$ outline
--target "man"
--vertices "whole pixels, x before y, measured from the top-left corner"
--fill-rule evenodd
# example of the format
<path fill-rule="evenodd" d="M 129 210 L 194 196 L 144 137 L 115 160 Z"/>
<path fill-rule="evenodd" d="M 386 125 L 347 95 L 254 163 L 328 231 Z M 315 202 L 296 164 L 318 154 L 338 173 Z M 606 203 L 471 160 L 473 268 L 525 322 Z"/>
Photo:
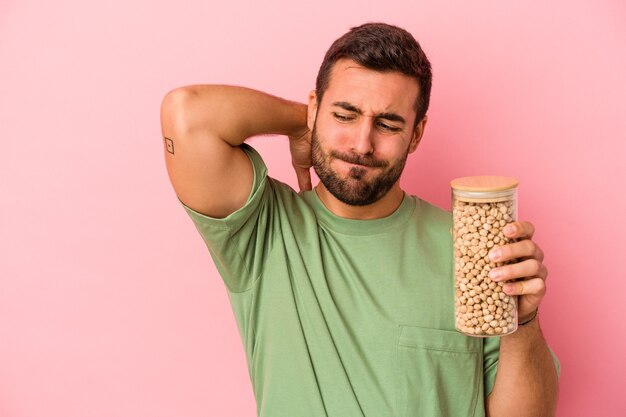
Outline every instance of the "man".
<path fill-rule="evenodd" d="M 504 416 L 551 416 L 555 414 L 558 385 L 557 363 L 543 338 L 536 313 L 545 292 L 546 268 L 542 265 L 543 253 L 531 240 L 534 228 L 529 222 L 514 222 L 508 237 L 520 240 L 492 251 L 498 262 L 514 259 L 521 261 L 501 268 L 500 282 L 523 278 L 504 287 L 506 294 L 519 294 L 519 329 L 510 336 L 483 339 L 464 336 L 454 330 L 451 214 L 402 191 L 398 181 L 408 155 L 416 150 L 426 127 L 431 81 L 430 63 L 413 37 L 403 29 L 383 24 L 366 24 L 351 30 L 332 45 L 326 55 L 307 106 L 241 87 L 211 86 L 187 86 L 166 94 L 161 113 L 167 170 L 178 197 L 204 239 L 226 286 L 244 345 L 259 416 L 278 417 Z M 287 135 L 301 192 L 268 177 L 262 158 L 243 140 L 261 134 Z M 313 167 L 321 181 L 313 190 L 309 173 Z"/>

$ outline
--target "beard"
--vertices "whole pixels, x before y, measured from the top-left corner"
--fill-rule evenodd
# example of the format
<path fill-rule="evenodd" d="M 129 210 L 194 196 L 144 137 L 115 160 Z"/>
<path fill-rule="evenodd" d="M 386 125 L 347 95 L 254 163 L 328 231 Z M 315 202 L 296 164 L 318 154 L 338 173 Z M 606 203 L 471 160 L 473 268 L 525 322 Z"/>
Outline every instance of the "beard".
<path fill-rule="evenodd" d="M 345 154 L 330 150 L 327 154 L 321 147 L 315 126 L 314 126 L 311 139 L 312 165 L 321 182 L 332 195 L 343 203 L 354 206 L 363 206 L 375 203 L 387 194 L 398 180 L 404 168 L 408 154 L 408 148 L 403 156 L 392 164 L 386 161 L 377 159 L 369 155 Z M 347 178 L 340 178 L 336 171 L 331 168 L 332 159 L 338 159 L 343 161 L 368 167 L 382 168 L 382 172 L 370 180 L 364 179 L 368 170 L 362 167 L 351 167 Z"/>

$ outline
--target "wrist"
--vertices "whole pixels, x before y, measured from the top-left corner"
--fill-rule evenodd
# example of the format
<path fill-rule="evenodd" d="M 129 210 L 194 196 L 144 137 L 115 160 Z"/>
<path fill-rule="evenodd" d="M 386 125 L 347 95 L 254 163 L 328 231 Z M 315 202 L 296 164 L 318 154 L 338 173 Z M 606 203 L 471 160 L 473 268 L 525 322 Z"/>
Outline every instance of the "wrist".
<path fill-rule="evenodd" d="M 537 309 L 536 309 L 529 315 L 523 318 L 519 318 L 518 321 L 518 326 L 524 326 L 536 320 L 538 313 L 538 307 Z"/>
<path fill-rule="evenodd" d="M 289 130 L 284 133 L 288 136 L 290 140 L 298 140 L 305 136 L 309 131 L 307 123 L 307 106 L 301 103 L 291 102 L 292 106 L 293 104 L 291 115 L 292 115 Z"/>

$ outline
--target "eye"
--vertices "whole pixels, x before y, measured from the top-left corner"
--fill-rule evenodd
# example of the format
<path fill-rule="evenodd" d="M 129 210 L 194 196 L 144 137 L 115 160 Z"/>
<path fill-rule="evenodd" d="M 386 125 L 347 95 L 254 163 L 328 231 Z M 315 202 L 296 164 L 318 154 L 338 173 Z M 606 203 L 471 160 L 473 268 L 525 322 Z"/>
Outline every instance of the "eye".
<path fill-rule="evenodd" d="M 400 128 L 389 125 L 379 120 L 379 121 L 376 122 L 376 125 L 380 128 L 388 132 L 396 133 L 397 132 L 401 131 L 401 129 Z"/>
<path fill-rule="evenodd" d="M 344 114 L 333 112 L 333 117 L 337 120 L 341 122 L 348 122 L 354 120 L 354 116 Z"/>

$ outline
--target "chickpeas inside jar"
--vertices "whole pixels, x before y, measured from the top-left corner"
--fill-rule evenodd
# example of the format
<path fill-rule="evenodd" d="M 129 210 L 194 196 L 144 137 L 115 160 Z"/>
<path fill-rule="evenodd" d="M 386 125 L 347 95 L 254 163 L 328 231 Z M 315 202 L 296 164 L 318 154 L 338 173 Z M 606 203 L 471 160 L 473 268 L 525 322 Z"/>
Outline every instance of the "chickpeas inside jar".
<path fill-rule="evenodd" d="M 503 290 L 504 283 L 491 280 L 488 275 L 491 269 L 505 265 L 512 262 L 492 262 L 488 255 L 493 248 L 515 241 L 503 235 L 503 227 L 517 220 L 516 194 L 518 182 L 514 178 L 494 176 L 459 177 L 451 182 L 452 192 L 453 218 L 455 313 L 455 326 L 458 331 L 469 336 L 483 337 L 508 335 L 517 329 L 517 296 L 506 295 Z"/>

